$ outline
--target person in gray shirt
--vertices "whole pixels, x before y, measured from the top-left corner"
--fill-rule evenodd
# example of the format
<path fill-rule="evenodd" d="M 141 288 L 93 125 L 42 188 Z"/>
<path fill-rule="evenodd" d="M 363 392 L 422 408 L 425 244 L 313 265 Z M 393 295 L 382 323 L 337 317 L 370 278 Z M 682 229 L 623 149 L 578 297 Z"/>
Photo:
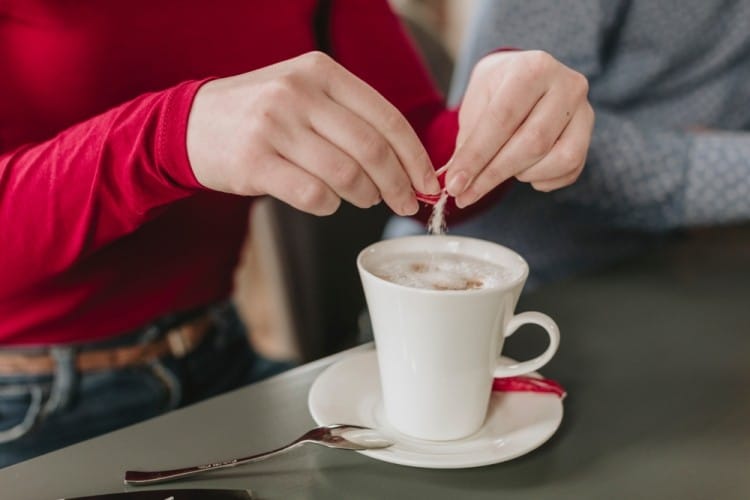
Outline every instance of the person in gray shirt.
<path fill-rule="evenodd" d="M 472 66 L 484 55 L 500 46 L 544 50 L 589 78 L 590 98 L 596 112 L 596 123 L 585 169 L 576 184 L 552 193 L 541 193 L 524 183 L 515 183 L 506 196 L 485 213 L 465 223 L 448 226 L 448 232 L 492 240 L 517 250 L 528 260 L 532 271 L 530 287 L 610 262 L 642 251 L 678 229 L 750 221 L 750 0 L 571 0 L 560 2 L 541 0 L 479 0 L 453 79 L 451 101 L 457 103 L 468 82 Z M 425 231 L 423 225 L 400 218 L 388 224 L 386 238 Z"/>

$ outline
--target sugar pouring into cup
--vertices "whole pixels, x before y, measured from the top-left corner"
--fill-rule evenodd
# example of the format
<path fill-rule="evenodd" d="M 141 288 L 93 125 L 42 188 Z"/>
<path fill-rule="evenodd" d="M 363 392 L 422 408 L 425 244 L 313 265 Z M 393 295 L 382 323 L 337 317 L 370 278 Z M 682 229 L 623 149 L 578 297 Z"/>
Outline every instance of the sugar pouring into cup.
<path fill-rule="evenodd" d="M 428 220 L 428 224 L 427 228 L 429 234 L 436 235 L 444 234 L 446 229 L 445 211 L 449 195 L 445 187 L 445 176 L 448 165 L 445 165 L 436 171 L 439 183 L 443 188 L 440 193 L 434 194 L 426 194 L 418 192 L 416 194 L 417 200 L 432 206 L 432 212 Z"/>
<path fill-rule="evenodd" d="M 386 417 L 397 431 L 413 437 L 431 440 L 450 440 L 463 438 L 477 431 L 485 419 L 494 378 L 521 375 L 537 370 L 552 358 L 559 344 L 559 329 L 552 319 L 540 312 L 526 312 L 514 315 L 515 307 L 528 274 L 528 266 L 520 255 L 500 245 L 478 239 L 440 235 L 426 235 L 386 240 L 370 245 L 359 254 L 357 262 L 373 327 Z M 545 352 L 533 359 L 503 367 L 498 362 L 504 339 L 526 323 L 539 324 L 547 332 L 550 342 Z"/>

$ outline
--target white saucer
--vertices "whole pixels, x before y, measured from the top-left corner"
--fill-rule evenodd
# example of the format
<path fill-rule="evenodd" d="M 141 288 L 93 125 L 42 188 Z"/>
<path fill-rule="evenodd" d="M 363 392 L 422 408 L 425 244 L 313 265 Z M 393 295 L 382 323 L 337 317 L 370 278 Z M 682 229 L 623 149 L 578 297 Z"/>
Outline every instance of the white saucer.
<path fill-rule="evenodd" d="M 389 425 L 384 414 L 376 355 L 375 350 L 353 354 L 327 368 L 314 382 L 309 392 L 308 405 L 313 419 L 320 425 L 346 423 L 376 428 L 396 443 L 385 449 L 359 452 L 375 459 L 402 465 L 429 468 L 468 468 L 503 462 L 525 454 L 541 445 L 553 435 L 561 423 L 563 412 L 562 400 L 555 395 L 534 393 L 493 393 L 487 418 L 482 428 L 473 435 L 463 439 L 443 442 L 421 440 L 403 435 Z"/>

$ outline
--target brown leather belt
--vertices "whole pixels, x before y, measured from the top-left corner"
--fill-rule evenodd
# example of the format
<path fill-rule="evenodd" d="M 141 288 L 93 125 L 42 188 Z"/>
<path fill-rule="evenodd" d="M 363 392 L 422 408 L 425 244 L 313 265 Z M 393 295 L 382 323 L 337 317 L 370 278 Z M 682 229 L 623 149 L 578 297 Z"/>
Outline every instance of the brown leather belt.
<path fill-rule="evenodd" d="M 145 364 L 168 355 L 180 358 L 193 351 L 210 331 L 214 323 L 211 316 L 206 314 L 170 330 L 163 336 L 151 343 L 83 351 L 76 354 L 76 368 L 80 373 L 119 369 L 132 366 Z M 49 353 L 35 354 L 27 354 L 0 348 L 0 375 L 42 375 L 54 373 L 56 361 Z"/>

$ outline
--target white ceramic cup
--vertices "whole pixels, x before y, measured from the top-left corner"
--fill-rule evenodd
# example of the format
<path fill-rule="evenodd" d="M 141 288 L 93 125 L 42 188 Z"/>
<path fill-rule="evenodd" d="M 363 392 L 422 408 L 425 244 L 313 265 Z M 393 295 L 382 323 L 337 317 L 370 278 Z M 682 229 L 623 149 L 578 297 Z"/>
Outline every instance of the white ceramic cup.
<path fill-rule="evenodd" d="M 487 414 L 493 377 L 506 377 L 529 373 L 545 365 L 555 353 L 559 344 L 559 329 L 551 318 L 539 312 L 524 312 L 514 316 L 514 310 L 529 271 L 527 263 L 520 255 L 505 247 L 486 241 L 466 237 L 425 235 L 380 241 L 365 248 L 358 256 L 357 263 L 365 294 L 374 333 L 386 417 L 391 425 L 403 434 L 427 440 L 451 440 L 466 437 L 480 429 Z M 372 274 L 371 269 L 379 262 L 395 255 L 415 252 L 449 253 L 474 257 L 500 265 L 510 271 L 510 279 L 499 287 L 462 291 L 421 289 L 392 283 Z M 551 341 L 545 352 L 534 359 L 509 365 L 500 365 L 499 356 L 505 339 L 526 323 L 538 324 L 546 330 Z"/>

